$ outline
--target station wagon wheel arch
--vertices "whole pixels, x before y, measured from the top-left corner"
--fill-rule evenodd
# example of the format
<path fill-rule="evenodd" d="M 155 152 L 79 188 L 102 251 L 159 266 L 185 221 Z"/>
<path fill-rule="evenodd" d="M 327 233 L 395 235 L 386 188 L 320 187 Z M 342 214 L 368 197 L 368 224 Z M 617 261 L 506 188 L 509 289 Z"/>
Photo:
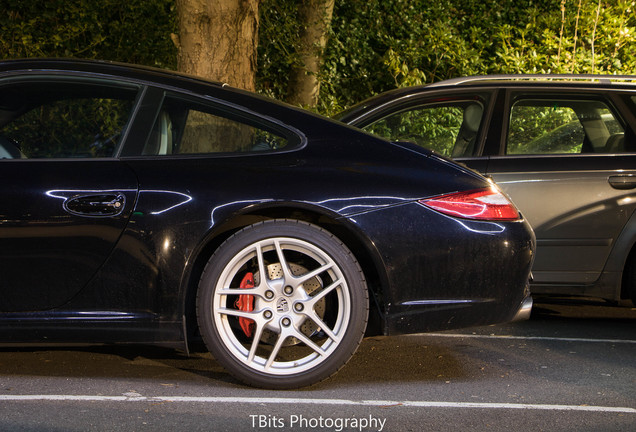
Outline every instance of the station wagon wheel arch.
<path fill-rule="evenodd" d="M 619 299 L 631 300 L 632 304 L 636 307 L 636 242 L 626 256 L 621 283 Z"/>

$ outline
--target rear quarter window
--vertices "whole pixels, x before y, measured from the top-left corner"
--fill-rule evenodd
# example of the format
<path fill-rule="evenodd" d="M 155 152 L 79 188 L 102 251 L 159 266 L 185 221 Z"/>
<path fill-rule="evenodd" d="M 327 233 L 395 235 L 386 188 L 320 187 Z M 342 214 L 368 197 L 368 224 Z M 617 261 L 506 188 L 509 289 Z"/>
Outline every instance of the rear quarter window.
<path fill-rule="evenodd" d="M 152 130 L 142 150 L 142 155 L 156 156 L 206 154 L 234 154 L 282 151 L 295 148 L 300 142 L 299 137 L 279 126 L 226 111 L 214 105 L 209 105 L 176 96 L 167 96 L 163 103 Z"/>

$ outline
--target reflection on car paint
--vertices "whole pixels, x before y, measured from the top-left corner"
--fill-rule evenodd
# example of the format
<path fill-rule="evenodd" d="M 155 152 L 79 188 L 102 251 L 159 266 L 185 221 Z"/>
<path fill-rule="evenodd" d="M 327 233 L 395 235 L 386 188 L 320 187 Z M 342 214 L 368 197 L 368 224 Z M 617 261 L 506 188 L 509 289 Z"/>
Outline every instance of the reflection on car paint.
<path fill-rule="evenodd" d="M 474 303 L 486 303 L 498 301 L 493 298 L 488 298 L 486 299 L 436 299 L 418 300 L 408 301 L 399 303 L 404 306 L 415 305 L 458 305 Z"/>
<path fill-rule="evenodd" d="M 49 196 L 53 198 L 61 199 L 66 200 L 73 197 L 77 195 L 90 194 L 104 194 L 122 192 L 136 192 L 136 189 L 58 189 L 54 190 L 45 191 L 45 195 Z"/>
<path fill-rule="evenodd" d="M 504 232 L 506 228 L 502 225 L 497 223 L 491 222 L 481 222 L 483 223 L 476 222 L 457 219 L 453 219 L 456 223 L 460 225 L 464 228 L 472 232 L 482 234 L 498 234 Z"/>
<path fill-rule="evenodd" d="M 164 190 L 139 190 L 140 199 L 140 203 L 142 196 L 153 194 L 160 194 L 159 201 L 172 200 L 179 201 L 164 208 L 160 208 L 155 210 L 149 210 L 148 213 L 154 215 L 158 215 L 175 209 L 190 202 L 193 198 L 190 195 L 180 192 Z"/>

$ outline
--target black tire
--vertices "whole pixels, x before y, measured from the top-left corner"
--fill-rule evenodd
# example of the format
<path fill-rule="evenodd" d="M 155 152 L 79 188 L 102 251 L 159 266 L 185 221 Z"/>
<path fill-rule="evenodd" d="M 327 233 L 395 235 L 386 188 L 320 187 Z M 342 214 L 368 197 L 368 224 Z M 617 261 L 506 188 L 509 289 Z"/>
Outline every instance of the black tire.
<path fill-rule="evenodd" d="M 206 345 L 215 358 L 235 377 L 248 385 L 273 389 L 287 389 L 307 386 L 323 380 L 337 372 L 354 354 L 364 334 L 368 316 L 368 293 L 362 270 L 352 253 L 341 241 L 320 227 L 300 221 L 277 219 L 251 225 L 234 234 L 222 244 L 210 259 L 201 277 L 197 297 L 197 311 L 199 327 Z"/>

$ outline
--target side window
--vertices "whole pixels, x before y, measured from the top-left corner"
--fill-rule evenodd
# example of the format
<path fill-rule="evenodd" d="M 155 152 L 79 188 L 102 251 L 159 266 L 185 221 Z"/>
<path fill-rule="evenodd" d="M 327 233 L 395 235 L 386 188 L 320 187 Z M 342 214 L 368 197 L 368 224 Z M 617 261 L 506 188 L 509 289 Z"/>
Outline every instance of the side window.
<path fill-rule="evenodd" d="M 272 126 L 243 118 L 207 105 L 174 97 L 167 97 L 164 102 L 150 135 L 142 151 L 143 155 L 211 154 L 218 153 L 237 153 L 271 151 L 288 148 L 290 141 L 285 134 Z"/>
<path fill-rule="evenodd" d="M 607 105 L 601 101 L 567 100 L 552 99 L 546 100 L 521 99 L 514 103 L 511 110 L 506 153 L 510 155 L 604 153 L 625 152 L 624 129 Z"/>
<path fill-rule="evenodd" d="M 472 156 L 483 113 L 483 105 L 474 101 L 463 101 L 450 103 L 425 105 L 391 114 L 365 127 L 365 130 L 393 141 L 409 141 L 449 157 Z"/>
<path fill-rule="evenodd" d="M 68 82 L 22 82 L 0 88 L 0 158 L 27 158 L 31 159 L 54 158 L 84 158 L 111 157 L 115 154 L 123 131 L 129 119 L 137 93 L 137 88 L 113 87 L 92 83 Z"/>

